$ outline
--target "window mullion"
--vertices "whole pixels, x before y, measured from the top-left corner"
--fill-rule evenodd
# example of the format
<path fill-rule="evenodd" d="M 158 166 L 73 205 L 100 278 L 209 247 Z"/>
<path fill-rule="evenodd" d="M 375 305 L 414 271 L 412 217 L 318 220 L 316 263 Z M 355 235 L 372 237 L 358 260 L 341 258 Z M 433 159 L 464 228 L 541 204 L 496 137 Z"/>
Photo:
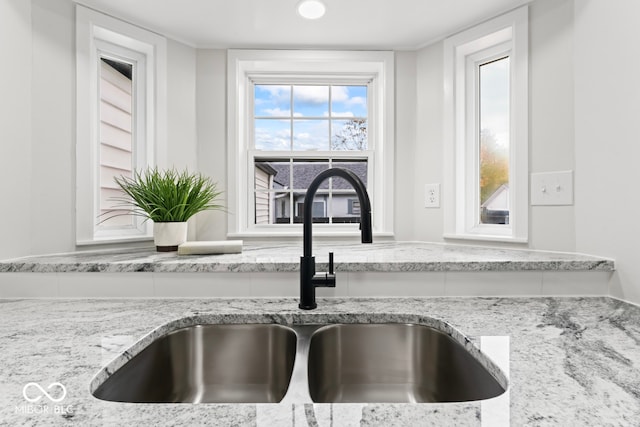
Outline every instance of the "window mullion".
<path fill-rule="evenodd" d="M 332 128 L 332 106 L 333 86 L 329 86 L 328 111 L 328 143 L 329 151 L 333 151 L 332 136 L 333 135 Z M 331 177 L 329 180 L 329 196 L 327 206 L 327 215 L 329 219 L 329 224 L 333 223 L 333 181 L 334 181 Z M 333 159 L 330 155 L 329 160 L 329 167 L 332 168 Z"/>
<path fill-rule="evenodd" d="M 290 107 L 289 110 L 290 132 L 289 148 L 292 152 L 293 149 L 294 133 L 294 119 L 293 121 L 294 113 L 294 98 L 293 89 L 294 91 L 293 85 L 290 86 L 290 99 L 289 103 Z"/>
<path fill-rule="evenodd" d="M 481 98 L 482 100 L 481 85 L 480 62 L 475 62 L 473 69 L 474 77 L 474 116 L 473 143 L 472 147 L 473 157 L 473 173 L 472 178 L 473 186 L 471 190 L 471 205 L 469 209 L 471 223 L 469 225 L 473 228 L 481 227 L 479 211 L 481 198 L 480 194 L 481 182 L 481 169 L 480 165 L 481 159 L 481 131 L 482 119 Z"/>

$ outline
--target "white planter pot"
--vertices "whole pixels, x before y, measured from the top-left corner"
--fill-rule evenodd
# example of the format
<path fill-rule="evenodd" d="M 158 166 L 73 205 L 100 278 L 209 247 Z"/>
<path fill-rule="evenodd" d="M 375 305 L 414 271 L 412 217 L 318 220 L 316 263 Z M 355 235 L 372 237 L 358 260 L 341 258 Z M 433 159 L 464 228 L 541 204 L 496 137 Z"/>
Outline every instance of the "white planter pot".
<path fill-rule="evenodd" d="M 187 222 L 158 222 L 153 225 L 154 242 L 158 252 L 169 252 L 178 250 L 178 245 L 179 245 L 187 241 Z"/>

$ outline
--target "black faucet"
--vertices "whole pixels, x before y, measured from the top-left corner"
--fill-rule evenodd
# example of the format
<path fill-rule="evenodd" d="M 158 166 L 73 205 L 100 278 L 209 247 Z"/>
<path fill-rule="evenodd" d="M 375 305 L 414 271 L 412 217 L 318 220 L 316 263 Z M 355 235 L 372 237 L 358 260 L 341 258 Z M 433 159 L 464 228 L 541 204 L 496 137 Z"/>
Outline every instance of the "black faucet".
<path fill-rule="evenodd" d="M 331 168 L 317 175 L 309 186 L 304 200 L 303 237 L 303 255 L 300 261 L 300 299 L 299 308 L 307 310 L 315 309 L 317 305 L 315 299 L 315 287 L 335 287 L 336 279 L 333 269 L 333 253 L 329 252 L 329 272 L 315 274 L 315 259 L 312 255 L 312 245 L 313 199 L 320 184 L 326 179 L 333 176 L 340 177 L 349 182 L 355 188 L 360 204 L 360 226 L 362 243 L 372 243 L 371 208 L 369 197 L 365 186 L 359 177 L 351 171 L 343 168 Z"/>

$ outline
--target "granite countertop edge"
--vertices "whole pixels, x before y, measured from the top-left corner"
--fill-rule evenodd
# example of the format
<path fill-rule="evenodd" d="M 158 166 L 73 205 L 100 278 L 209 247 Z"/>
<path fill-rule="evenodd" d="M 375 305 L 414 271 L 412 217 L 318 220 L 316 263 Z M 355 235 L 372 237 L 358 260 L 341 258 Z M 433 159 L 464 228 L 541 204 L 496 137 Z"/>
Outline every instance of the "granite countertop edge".
<path fill-rule="evenodd" d="M 491 248 L 422 242 L 386 242 L 367 245 L 350 243 L 322 244 L 314 247 L 319 271 L 327 268 L 328 251 L 334 252 L 336 272 L 460 272 L 499 271 L 614 271 L 615 261 L 606 258 L 580 254 L 517 249 Z M 170 273 L 205 273 L 228 272 L 248 273 L 265 272 L 299 272 L 299 259 L 302 252 L 300 245 L 245 245 L 241 254 L 203 255 L 180 256 L 175 253 L 159 253 L 150 248 L 78 252 L 62 254 L 31 256 L 0 261 L 0 272 L 15 272 L 55 273 L 74 272 L 122 273 L 141 272 Z"/>

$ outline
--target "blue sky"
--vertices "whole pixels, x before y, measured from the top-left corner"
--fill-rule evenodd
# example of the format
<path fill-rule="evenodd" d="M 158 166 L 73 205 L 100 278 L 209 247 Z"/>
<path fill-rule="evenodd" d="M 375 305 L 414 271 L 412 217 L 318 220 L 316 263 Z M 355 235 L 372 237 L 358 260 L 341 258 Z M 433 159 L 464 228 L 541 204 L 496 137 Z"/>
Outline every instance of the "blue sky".
<path fill-rule="evenodd" d="M 331 105 L 332 117 L 367 117 L 367 86 L 332 86 L 330 90 L 328 86 L 299 85 L 295 86 L 263 85 L 255 85 L 255 109 L 254 113 L 256 117 L 289 117 L 291 113 L 291 93 L 293 89 L 293 117 L 329 117 L 329 92 L 331 89 Z"/>
<path fill-rule="evenodd" d="M 256 149 L 269 150 L 329 150 L 330 139 L 329 130 L 329 114 L 331 110 L 331 118 L 344 119 L 332 123 L 334 130 L 343 125 L 345 118 L 367 118 L 367 86 L 324 86 L 302 85 L 290 86 L 268 85 L 256 85 L 254 103 Z M 295 119 L 293 123 L 293 147 L 291 147 L 291 117 Z M 308 117 L 316 120 L 304 120 Z"/>

